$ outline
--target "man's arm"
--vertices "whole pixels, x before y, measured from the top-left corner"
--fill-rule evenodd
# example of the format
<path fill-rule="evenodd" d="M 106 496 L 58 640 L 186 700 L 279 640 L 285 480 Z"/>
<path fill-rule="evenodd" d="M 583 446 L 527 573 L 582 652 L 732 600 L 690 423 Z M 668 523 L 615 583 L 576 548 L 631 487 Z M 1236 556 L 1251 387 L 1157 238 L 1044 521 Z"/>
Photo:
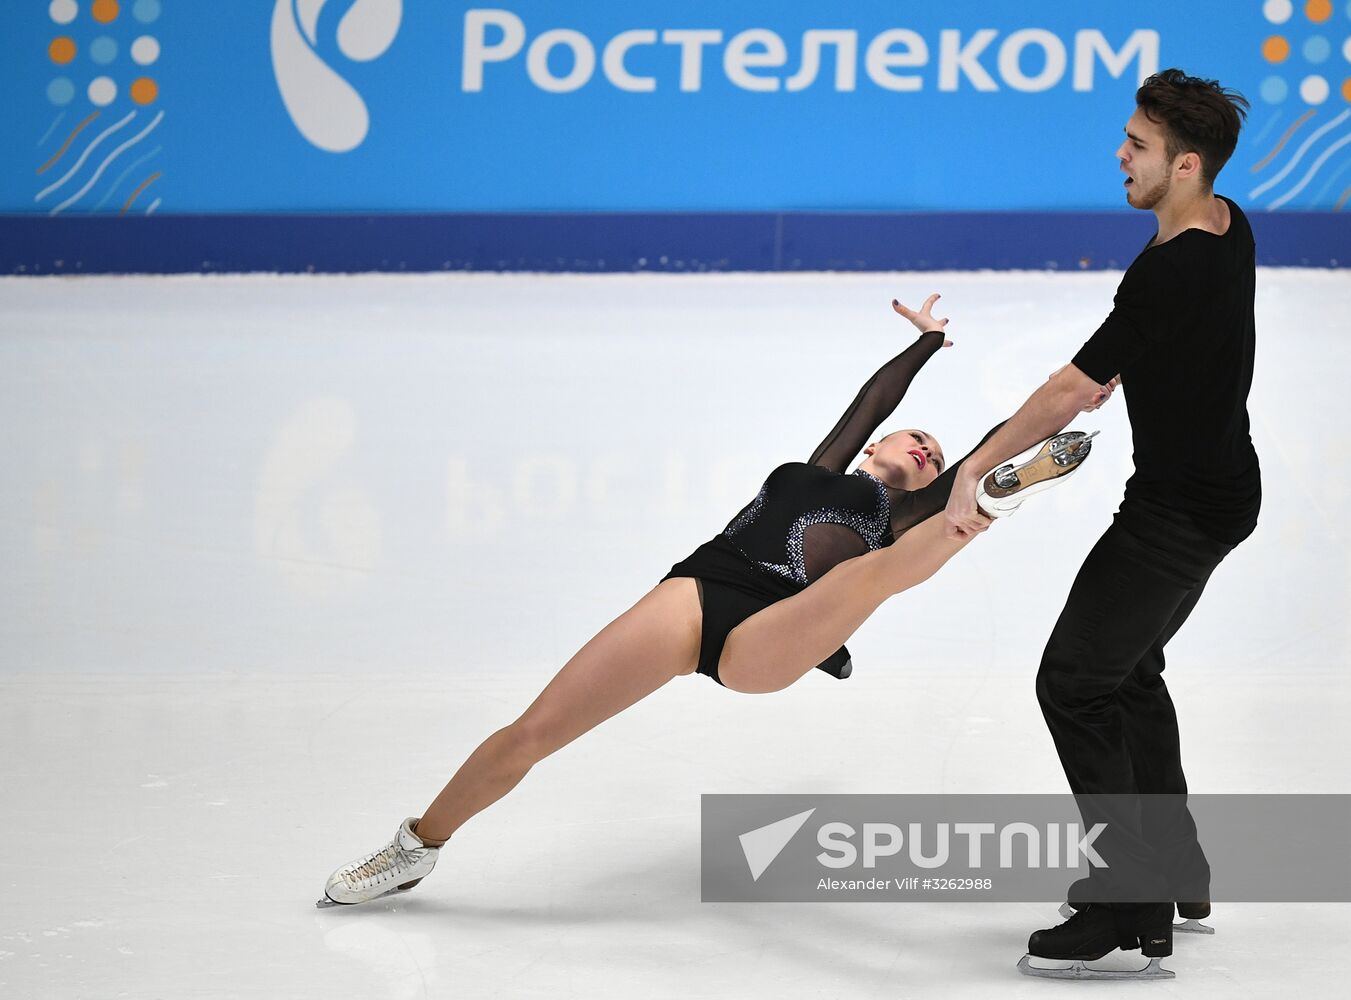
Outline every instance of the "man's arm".
<path fill-rule="evenodd" d="M 1079 411 L 1093 406 L 1105 389 L 1073 364 L 1067 364 L 1031 395 L 1012 417 L 962 464 L 946 508 L 947 537 L 956 538 L 986 530 L 991 522 L 979 512 L 975 499 L 979 481 L 982 475 L 1003 462 L 1062 430 Z"/>
<path fill-rule="evenodd" d="M 1166 343 L 1168 324 L 1161 321 L 1185 301 L 1185 287 L 1167 257 L 1156 254 L 1141 254 L 1127 270 L 1115 296 L 1111 313 L 1071 360 L 1030 397 L 1011 419 L 964 464 L 946 508 L 947 535 L 954 538 L 985 530 L 990 522 L 977 509 L 975 498 L 980 475 L 1063 429 L 1078 411 L 1101 406 L 1135 358 Z"/>

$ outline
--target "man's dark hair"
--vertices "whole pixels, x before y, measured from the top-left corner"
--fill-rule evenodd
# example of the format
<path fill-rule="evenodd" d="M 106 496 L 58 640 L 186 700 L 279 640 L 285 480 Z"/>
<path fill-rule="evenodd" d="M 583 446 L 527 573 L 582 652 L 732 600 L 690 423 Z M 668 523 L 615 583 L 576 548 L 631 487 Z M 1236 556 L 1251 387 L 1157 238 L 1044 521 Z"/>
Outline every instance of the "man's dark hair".
<path fill-rule="evenodd" d="M 1213 187 L 1214 179 L 1233 153 L 1250 102 L 1236 91 L 1221 87 L 1218 81 L 1189 76 L 1179 69 L 1173 68 L 1151 75 L 1136 92 L 1137 105 L 1151 121 L 1163 126 L 1165 137 L 1165 152 L 1170 162 L 1182 153 L 1194 151 L 1201 157 L 1202 178 L 1206 184 Z"/>

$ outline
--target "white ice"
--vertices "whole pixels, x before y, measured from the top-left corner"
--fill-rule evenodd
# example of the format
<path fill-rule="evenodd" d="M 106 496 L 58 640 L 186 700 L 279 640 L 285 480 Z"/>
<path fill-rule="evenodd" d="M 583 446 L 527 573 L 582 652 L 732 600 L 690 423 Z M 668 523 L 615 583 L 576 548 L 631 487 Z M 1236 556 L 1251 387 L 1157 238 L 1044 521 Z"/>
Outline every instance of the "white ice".
<path fill-rule="evenodd" d="M 698 898 L 701 793 L 1062 792 L 1065 782 L 1032 691 L 1037 659 L 1080 561 L 1110 519 L 1131 464 L 1123 400 L 1071 424 L 1103 431 L 1083 472 L 988 532 L 930 582 L 888 603 L 850 641 L 856 672 L 843 683 L 816 671 L 782 695 L 743 696 L 685 676 L 538 765 L 515 791 L 458 832 L 431 878 L 399 899 L 336 912 L 312 907 L 333 867 L 382 845 L 405 816 L 418 814 L 481 739 L 515 717 L 570 655 L 742 507 L 774 464 L 806 457 L 870 374 L 913 336 L 888 305 L 939 290 L 955 346 L 933 359 L 888 427 L 921 426 L 956 457 L 1075 352 L 1109 308 L 1117 273 L 758 276 L 510 276 L 145 278 L 0 280 L 0 996 L 11 997 L 624 997 L 992 997 L 1117 993 L 1115 986 L 1025 981 L 1013 970 L 1030 930 L 1056 923 L 1055 904 L 704 904 Z M 1351 792 L 1347 518 L 1351 436 L 1344 416 L 1351 272 L 1265 270 L 1259 273 L 1257 373 L 1249 405 L 1266 495 L 1259 530 L 1220 566 L 1194 616 L 1170 645 L 1167 678 L 1180 714 L 1187 775 L 1194 792 Z M 1343 979 L 1351 906 L 1216 904 L 1214 938 L 1177 938 L 1174 983 L 1131 988 L 1186 997 L 1324 995 Z"/>

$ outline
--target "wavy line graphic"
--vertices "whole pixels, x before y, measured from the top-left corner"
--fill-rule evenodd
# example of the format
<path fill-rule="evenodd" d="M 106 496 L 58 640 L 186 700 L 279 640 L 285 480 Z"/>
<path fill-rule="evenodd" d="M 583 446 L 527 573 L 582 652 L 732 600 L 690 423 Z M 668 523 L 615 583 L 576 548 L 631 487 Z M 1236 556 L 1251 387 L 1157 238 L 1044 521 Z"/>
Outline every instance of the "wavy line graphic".
<path fill-rule="evenodd" d="M 1311 108 L 1291 125 L 1267 156 L 1250 168 L 1252 173 L 1258 173 L 1271 162 L 1299 128 L 1315 114 L 1315 110 Z"/>
<path fill-rule="evenodd" d="M 162 145 L 157 147 L 128 166 L 118 177 L 109 188 L 101 200 L 88 211 L 92 213 L 96 212 L 104 206 L 111 198 L 130 174 L 162 151 Z"/>
<path fill-rule="evenodd" d="M 65 184 L 83 165 L 89 156 L 106 138 L 126 125 L 136 117 L 136 111 L 132 112 L 96 137 L 84 151 L 74 166 L 58 181 L 42 191 L 35 197 L 35 201 L 39 201 Z"/>
<path fill-rule="evenodd" d="M 1283 180 L 1294 168 L 1313 144 L 1325 134 L 1351 117 L 1351 110 L 1345 110 L 1334 119 L 1322 126 L 1306 139 L 1294 156 L 1279 173 L 1250 192 L 1249 199 L 1256 198 Z"/>
<path fill-rule="evenodd" d="M 1336 170 L 1331 173 L 1323 187 L 1313 199 L 1313 206 L 1323 203 L 1334 187 L 1346 175 L 1348 168 L 1351 168 L 1351 160 L 1347 160 Z"/>
<path fill-rule="evenodd" d="M 1340 149 L 1351 142 L 1351 133 L 1348 133 L 1326 149 L 1314 163 L 1306 174 L 1291 191 L 1272 202 L 1268 210 L 1273 211 L 1286 204 L 1300 193 L 1313 178 L 1326 161 Z"/>
<path fill-rule="evenodd" d="M 162 198 L 156 198 L 147 209 L 146 216 L 153 214 L 160 206 L 162 202 Z"/>
<path fill-rule="evenodd" d="M 162 172 L 156 171 L 146 178 L 133 192 L 126 200 L 119 214 L 125 215 L 139 196 L 153 183 L 162 176 Z"/>
<path fill-rule="evenodd" d="M 48 129 L 38 141 L 35 148 L 41 148 L 47 141 L 55 131 L 56 129 L 66 116 L 67 112 L 63 110 L 52 123 Z"/>
<path fill-rule="evenodd" d="M 164 117 L 164 112 L 160 111 L 148 126 L 135 136 L 118 147 L 102 162 L 88 182 L 74 195 L 54 208 L 50 214 L 54 215 L 77 202 L 81 198 L 93 187 L 108 166 L 123 152 L 141 141 L 158 126 Z"/>
<path fill-rule="evenodd" d="M 1351 196 L 1351 187 L 1348 187 L 1341 195 L 1335 206 L 1334 211 L 1341 211 Z"/>
<path fill-rule="evenodd" d="M 40 176 L 53 166 L 62 157 L 76 137 L 95 119 L 99 117 L 102 112 L 94 111 L 79 124 L 70 134 L 55 154 L 35 172 Z"/>
<path fill-rule="evenodd" d="M 1254 145 L 1261 143 L 1274 128 L 1280 120 L 1284 117 L 1284 113 L 1279 111 L 1271 117 L 1253 139 L 1251 140 Z"/>

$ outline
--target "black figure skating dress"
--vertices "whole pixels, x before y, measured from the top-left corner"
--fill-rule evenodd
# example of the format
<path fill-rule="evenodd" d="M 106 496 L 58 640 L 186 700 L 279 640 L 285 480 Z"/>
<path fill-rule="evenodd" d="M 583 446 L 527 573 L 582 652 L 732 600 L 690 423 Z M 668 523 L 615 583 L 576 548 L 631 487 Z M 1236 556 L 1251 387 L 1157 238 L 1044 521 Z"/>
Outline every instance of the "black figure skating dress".
<path fill-rule="evenodd" d="M 719 682 L 718 663 L 727 635 L 746 618 L 772 603 L 797 593 L 842 561 L 887 546 L 908 529 L 945 508 L 961 461 L 947 467 L 935 481 L 917 492 L 897 489 L 861 469 L 845 475 L 847 466 L 899 404 L 918 370 L 944 344 L 942 332 L 926 333 L 874 374 L 808 461 L 784 463 L 772 471 L 757 495 L 719 534 L 676 565 L 663 579 L 693 576 L 699 583 L 703 620 L 698 670 Z M 842 679 L 852 670 L 848 649 L 843 646 L 817 667 Z"/>

